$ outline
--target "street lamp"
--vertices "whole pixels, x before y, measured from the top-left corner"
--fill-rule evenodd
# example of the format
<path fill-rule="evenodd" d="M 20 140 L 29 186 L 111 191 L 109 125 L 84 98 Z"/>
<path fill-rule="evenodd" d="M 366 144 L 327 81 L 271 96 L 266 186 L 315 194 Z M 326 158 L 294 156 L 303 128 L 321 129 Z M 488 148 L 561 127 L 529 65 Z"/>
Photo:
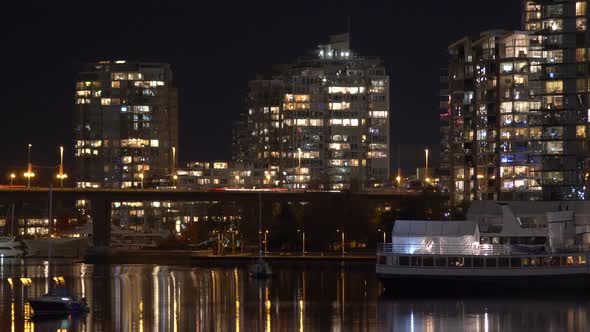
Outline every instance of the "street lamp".
<path fill-rule="evenodd" d="M 305 231 L 298 230 L 299 233 L 302 233 L 302 256 L 306 255 L 305 254 Z"/>
<path fill-rule="evenodd" d="M 176 151 L 176 147 L 172 147 L 172 170 L 171 172 L 173 180 L 173 185 L 177 178 L 177 176 L 175 172 Z"/>
<path fill-rule="evenodd" d="M 344 256 L 345 252 L 345 235 L 343 230 L 337 230 L 337 233 L 341 233 L 341 246 L 342 256 Z"/>
<path fill-rule="evenodd" d="M 425 149 L 425 178 L 427 181 L 425 182 L 428 182 L 428 168 L 429 154 L 429 150 L 427 149 Z"/>
<path fill-rule="evenodd" d="M 64 150 L 63 146 L 60 146 L 60 156 L 59 173 L 57 176 L 57 177 L 60 181 L 60 187 L 63 188 L 63 180 L 67 178 L 67 174 L 64 174 L 63 169 L 63 156 Z"/>
<path fill-rule="evenodd" d="M 140 173 L 139 176 L 141 183 L 140 181 L 141 185 L 141 189 L 144 189 L 144 174 L 142 173 Z"/>
<path fill-rule="evenodd" d="M 383 243 L 386 243 L 386 231 L 384 230 L 378 229 L 378 231 L 383 233 Z"/>
<path fill-rule="evenodd" d="M 267 250 L 267 236 L 269 232 L 268 230 L 265 230 L 264 237 L 264 249 L 265 255 L 268 251 Z"/>
<path fill-rule="evenodd" d="M 10 176 L 10 185 L 12 186 L 14 183 L 14 179 L 16 178 L 16 174 L 15 173 L 11 173 Z"/>
<path fill-rule="evenodd" d="M 28 144 L 28 153 L 27 172 L 23 174 L 27 179 L 27 188 L 30 188 L 31 182 L 31 178 L 35 176 L 35 175 L 32 170 L 31 156 L 31 152 L 32 144 Z"/>

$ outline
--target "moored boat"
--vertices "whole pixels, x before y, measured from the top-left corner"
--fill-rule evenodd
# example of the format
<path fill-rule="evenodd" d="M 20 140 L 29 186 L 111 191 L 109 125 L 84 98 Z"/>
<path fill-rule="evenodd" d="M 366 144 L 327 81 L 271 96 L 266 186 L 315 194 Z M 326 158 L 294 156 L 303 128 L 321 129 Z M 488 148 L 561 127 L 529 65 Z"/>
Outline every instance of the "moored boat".
<path fill-rule="evenodd" d="M 20 242 L 16 241 L 15 237 L 0 237 L 0 257 L 4 258 L 7 257 L 22 257 L 24 254 L 23 247 Z"/>
<path fill-rule="evenodd" d="M 46 294 L 37 298 L 29 299 L 29 303 L 34 312 L 35 315 L 57 315 L 71 313 L 84 313 L 89 309 L 85 298 L 79 298 L 75 295 L 70 293 L 68 289 L 63 287 L 57 287 L 52 289 Z"/>
<path fill-rule="evenodd" d="M 484 288 L 499 290 L 536 288 L 546 291 L 561 289 L 590 289 L 590 252 L 586 249 L 588 245 L 577 240 L 574 214 L 570 211 L 545 212 L 546 225 L 542 227 L 537 227 L 528 234 L 525 228 L 520 232 L 518 245 L 504 239 L 499 239 L 494 243 L 480 243 L 489 236 L 480 233 L 478 224 L 474 221 L 396 221 L 392 230 L 391 243 L 380 244 L 377 254 L 376 273 L 388 291 L 423 290 L 427 291 L 440 290 L 450 292 L 472 290 L 480 290 Z M 534 246 L 523 244 L 524 239 L 535 238 Z M 545 243 L 540 248 L 538 238 L 544 231 Z"/>

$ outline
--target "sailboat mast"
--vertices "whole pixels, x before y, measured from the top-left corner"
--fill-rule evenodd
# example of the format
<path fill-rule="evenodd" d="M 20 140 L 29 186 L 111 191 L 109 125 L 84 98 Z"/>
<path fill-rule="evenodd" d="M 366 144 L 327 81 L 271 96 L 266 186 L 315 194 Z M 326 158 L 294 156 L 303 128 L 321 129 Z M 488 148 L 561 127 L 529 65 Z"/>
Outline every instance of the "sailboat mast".
<path fill-rule="evenodd" d="M 262 198 L 262 192 L 259 192 L 259 256 L 262 256 L 262 201 L 261 196 Z"/>
<path fill-rule="evenodd" d="M 48 252 L 48 274 L 50 279 L 49 284 L 51 289 L 52 282 L 51 279 L 52 274 L 51 273 L 51 268 L 52 246 L 52 240 L 53 218 L 53 207 L 52 209 L 53 204 L 52 199 L 53 201 L 52 183 L 50 183 L 49 186 L 49 213 L 48 234 L 49 236 L 48 241 L 49 245 Z"/>

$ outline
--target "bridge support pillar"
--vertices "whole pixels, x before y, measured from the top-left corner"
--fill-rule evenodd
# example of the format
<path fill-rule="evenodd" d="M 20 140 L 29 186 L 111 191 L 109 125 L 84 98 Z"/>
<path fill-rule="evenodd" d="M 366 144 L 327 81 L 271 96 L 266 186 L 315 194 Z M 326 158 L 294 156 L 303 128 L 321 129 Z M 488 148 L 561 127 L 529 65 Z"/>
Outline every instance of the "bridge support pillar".
<path fill-rule="evenodd" d="M 111 203 L 108 199 L 98 198 L 91 201 L 91 208 L 93 227 L 93 244 L 96 249 L 105 248 L 109 248 L 110 244 L 110 228 L 111 222 L 110 217 Z"/>

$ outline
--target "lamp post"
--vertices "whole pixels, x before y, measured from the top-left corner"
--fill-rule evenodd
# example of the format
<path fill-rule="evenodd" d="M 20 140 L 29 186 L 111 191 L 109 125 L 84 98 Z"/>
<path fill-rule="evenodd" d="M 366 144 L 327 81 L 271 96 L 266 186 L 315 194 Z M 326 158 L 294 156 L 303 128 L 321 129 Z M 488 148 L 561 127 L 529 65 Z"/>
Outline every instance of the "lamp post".
<path fill-rule="evenodd" d="M 67 178 L 67 174 L 64 174 L 63 169 L 63 156 L 64 150 L 63 146 L 60 146 L 60 156 L 59 173 L 57 176 L 57 177 L 60 181 L 60 188 L 63 188 L 63 180 Z"/>
<path fill-rule="evenodd" d="M 428 168 L 429 154 L 429 150 L 427 149 L 425 149 L 425 178 L 427 183 L 428 181 Z"/>
<path fill-rule="evenodd" d="M 31 178 L 35 176 L 35 175 L 32 170 L 31 155 L 32 144 L 28 144 L 28 154 L 27 171 L 24 175 L 27 179 L 27 188 L 30 188 L 31 184 Z"/>
<path fill-rule="evenodd" d="M 10 185 L 12 186 L 14 183 L 14 179 L 16 178 L 16 174 L 15 173 L 11 173 L 10 176 Z"/>
<path fill-rule="evenodd" d="M 172 164 L 171 171 L 173 182 L 173 186 L 175 182 L 175 181 L 177 178 L 177 176 L 175 172 L 175 168 L 176 154 L 176 147 L 172 147 Z"/>
<path fill-rule="evenodd" d="M 265 230 L 264 237 L 264 249 L 265 255 L 268 251 L 267 250 L 267 236 L 269 232 L 268 230 Z"/>
<path fill-rule="evenodd" d="M 305 231 L 298 230 L 298 232 L 302 233 L 302 256 L 306 255 L 305 254 Z"/>
<path fill-rule="evenodd" d="M 383 243 L 386 243 L 386 231 L 384 230 L 378 229 L 378 231 L 383 233 Z"/>
<path fill-rule="evenodd" d="M 344 256 L 345 252 L 345 235 L 343 230 L 337 230 L 337 232 L 341 233 L 341 248 L 342 256 Z"/>

